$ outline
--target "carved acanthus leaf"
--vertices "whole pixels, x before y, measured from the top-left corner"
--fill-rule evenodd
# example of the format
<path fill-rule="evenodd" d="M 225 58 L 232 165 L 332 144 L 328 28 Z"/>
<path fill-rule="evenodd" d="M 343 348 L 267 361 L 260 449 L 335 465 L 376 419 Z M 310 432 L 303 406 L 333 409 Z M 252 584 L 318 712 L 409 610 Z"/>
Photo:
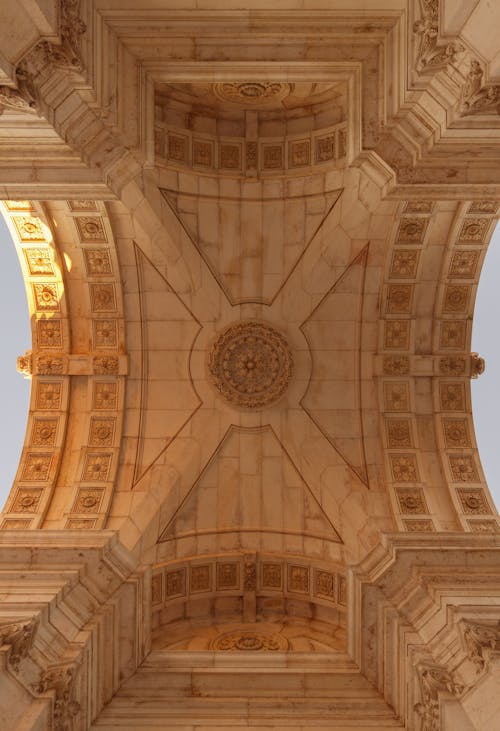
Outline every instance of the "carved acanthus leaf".
<path fill-rule="evenodd" d="M 50 668 L 42 674 L 39 682 L 33 686 L 34 690 L 38 693 L 45 693 L 49 691 L 53 691 L 55 695 L 53 714 L 53 727 L 54 731 L 66 731 L 71 727 L 71 719 L 79 713 L 81 706 L 74 698 L 74 690 L 76 670 L 75 666 L 69 665 L 64 665 Z"/>
<path fill-rule="evenodd" d="M 35 633 L 38 626 L 38 621 L 34 616 L 31 619 L 4 625 L 0 625 L 0 645 L 10 645 L 9 663 L 16 672 L 19 670 L 20 663 L 28 654 L 32 646 Z"/>
<path fill-rule="evenodd" d="M 439 697 L 440 693 L 448 693 L 456 697 L 461 696 L 464 691 L 464 686 L 455 682 L 452 673 L 445 668 L 435 665 L 423 664 L 418 667 L 418 672 L 421 696 L 421 702 L 416 704 L 414 709 L 422 721 L 421 727 L 421 731 L 440 731 L 441 727 L 440 722 L 440 718 Z"/>
<path fill-rule="evenodd" d="M 420 38 L 417 54 L 416 66 L 417 72 L 435 71 L 440 68 L 444 68 L 448 64 L 454 62 L 457 54 L 466 50 L 463 44 L 456 40 L 451 41 L 443 44 L 439 44 L 439 0 L 420 0 L 422 14 L 420 19 L 414 23 L 413 30 Z"/>
<path fill-rule="evenodd" d="M 500 621 L 496 624 L 486 624 L 464 621 L 463 626 L 463 637 L 469 659 L 476 665 L 477 672 L 480 673 L 485 667 L 487 659 L 485 656 L 485 651 L 490 650 L 500 650 Z"/>
<path fill-rule="evenodd" d="M 478 60 L 472 59 L 469 72 L 462 90 L 460 104 L 460 112 L 461 116 L 467 116 L 477 114 L 499 113 L 500 107 L 500 85 L 483 85 L 484 70 Z"/>

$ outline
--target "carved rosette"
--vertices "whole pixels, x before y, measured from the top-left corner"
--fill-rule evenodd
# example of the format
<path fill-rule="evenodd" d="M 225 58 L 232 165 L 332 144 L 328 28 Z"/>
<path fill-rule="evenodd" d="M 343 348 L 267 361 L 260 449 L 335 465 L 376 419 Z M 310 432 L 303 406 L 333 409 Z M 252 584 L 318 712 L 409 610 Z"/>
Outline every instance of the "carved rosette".
<path fill-rule="evenodd" d="M 212 85 L 212 91 L 217 98 L 221 101 L 236 104 L 243 106 L 256 108 L 264 106 L 276 105 L 291 93 L 291 85 L 287 83 L 273 82 L 226 82 L 224 83 L 217 83 Z"/>
<path fill-rule="evenodd" d="M 287 389 L 293 370 L 292 356 L 285 338 L 276 330 L 268 324 L 258 321 L 243 321 L 232 325 L 219 334 L 208 354 L 207 365 L 209 379 L 221 395 L 231 404 L 249 409 L 266 407 L 280 398 Z"/>
<path fill-rule="evenodd" d="M 260 651 L 287 651 L 289 646 L 288 640 L 280 635 L 276 634 L 267 634 L 248 631 L 235 631 L 220 635 L 214 639 L 211 643 L 210 649 L 217 651 L 249 651 L 253 652 Z"/>

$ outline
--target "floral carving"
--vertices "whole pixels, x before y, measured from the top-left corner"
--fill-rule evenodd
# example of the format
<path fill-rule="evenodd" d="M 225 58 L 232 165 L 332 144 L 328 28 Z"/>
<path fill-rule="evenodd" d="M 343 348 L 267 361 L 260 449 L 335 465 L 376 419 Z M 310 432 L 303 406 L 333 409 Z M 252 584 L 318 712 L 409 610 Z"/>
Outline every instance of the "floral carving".
<path fill-rule="evenodd" d="M 22 476 L 22 479 L 26 481 L 44 481 L 48 479 L 52 460 L 52 455 L 48 454 L 35 454 L 27 454 Z"/>
<path fill-rule="evenodd" d="M 440 398 L 441 408 L 446 411 L 463 411 L 465 408 L 465 393 L 463 384 L 457 383 L 442 383 L 440 386 Z"/>
<path fill-rule="evenodd" d="M 113 410 L 117 408 L 118 389 L 116 383 L 103 381 L 95 383 L 94 390 L 94 408 L 98 410 Z"/>
<path fill-rule="evenodd" d="M 89 249 L 84 251 L 84 258 L 87 274 L 90 276 L 111 275 L 112 271 L 111 262 L 109 252 L 105 249 Z"/>
<path fill-rule="evenodd" d="M 415 278 L 417 270 L 419 255 L 419 251 L 415 250 L 401 249 L 394 250 L 390 272 L 390 277 L 397 278 Z"/>
<path fill-rule="evenodd" d="M 439 344 L 441 349 L 449 349 L 462 350 L 465 348 L 466 332 L 466 322 L 464 321 L 446 320 L 441 323 Z"/>
<path fill-rule="evenodd" d="M 470 439 L 467 426 L 467 423 L 465 419 L 443 419 L 443 427 L 446 446 L 450 448 L 466 447 L 470 446 Z"/>
<path fill-rule="evenodd" d="M 403 418 L 387 418 L 386 421 L 387 439 L 389 447 L 408 447 L 412 446 L 411 429 L 409 419 Z"/>
<path fill-rule="evenodd" d="M 415 456 L 410 454 L 403 455 L 391 455 L 390 457 L 393 479 L 397 482 L 413 482 L 418 481 L 418 474 Z"/>
<path fill-rule="evenodd" d="M 37 325 L 37 331 L 38 345 L 43 348 L 61 348 L 63 339 L 62 332 L 62 321 L 53 319 L 47 320 L 38 320 Z"/>
<path fill-rule="evenodd" d="M 477 533 L 496 533 L 500 532 L 500 527 L 496 520 L 488 519 L 483 520 L 475 519 L 473 520 L 467 520 L 468 524 L 471 531 Z"/>
<path fill-rule="evenodd" d="M 36 362 L 36 369 L 39 374 L 48 375 L 59 375 L 64 373 L 64 357 L 44 356 L 38 356 Z"/>
<path fill-rule="evenodd" d="M 466 362 L 464 358 L 456 357 L 444 357 L 439 359 L 439 369 L 441 374 L 448 375 L 457 376 L 464 375 L 466 370 Z"/>
<path fill-rule="evenodd" d="M 81 480 L 95 482 L 105 481 L 108 479 L 111 463 L 112 455 L 108 454 L 89 454 L 86 458 Z"/>
<path fill-rule="evenodd" d="M 481 213 L 490 214 L 494 214 L 497 212 L 499 204 L 495 201 L 475 201 L 471 203 L 467 212 L 475 214 Z"/>
<path fill-rule="evenodd" d="M 34 446 L 53 446 L 55 443 L 57 428 L 57 419 L 35 419 L 31 437 L 31 444 Z"/>
<path fill-rule="evenodd" d="M 69 200 L 68 203 L 69 208 L 73 211 L 85 211 L 83 212 L 97 211 L 98 207 L 97 203 L 93 200 Z"/>
<path fill-rule="evenodd" d="M 475 464 L 474 459 L 471 455 L 462 455 L 458 456 L 454 455 L 449 457 L 450 467 L 454 481 L 463 482 L 478 482 L 479 478 Z"/>
<path fill-rule="evenodd" d="M 424 213 L 428 214 L 432 213 L 434 206 L 434 202 L 429 200 L 413 200 L 407 202 L 405 208 L 405 213 Z"/>
<path fill-rule="evenodd" d="M 43 491 L 42 488 L 19 488 L 11 508 L 10 512 L 21 513 L 36 513 L 42 496 Z"/>
<path fill-rule="evenodd" d="M 384 383 L 384 393 L 385 409 L 388 411 L 409 411 L 409 390 L 407 382 L 397 382 L 393 383 Z"/>
<path fill-rule="evenodd" d="M 459 241 L 467 243 L 483 243 L 487 231 L 491 222 L 491 219 L 485 218 L 466 218 L 463 223 L 459 236 Z"/>
<path fill-rule="evenodd" d="M 421 489 L 398 489 L 397 494 L 402 514 L 403 513 L 414 513 L 419 514 L 428 513 L 428 511 L 423 492 Z"/>
<path fill-rule="evenodd" d="M 443 308 L 443 313 L 450 313 L 465 312 L 467 309 L 470 291 L 469 285 L 452 285 L 446 287 L 444 295 Z"/>
<path fill-rule="evenodd" d="M 208 355 L 207 365 L 210 378 L 214 386 L 225 399 L 234 405 L 247 408 L 260 408 L 270 404 L 282 396 L 288 386 L 292 373 L 292 357 L 284 337 L 273 328 L 264 323 L 256 321 L 243 321 L 230 326 L 219 335 Z"/>
<path fill-rule="evenodd" d="M 404 217 L 401 220 L 397 236 L 397 242 L 416 243 L 421 243 L 424 237 L 428 222 L 428 219 L 423 217 L 417 218 L 408 218 Z"/>
<path fill-rule="evenodd" d="M 59 310 L 59 298 L 56 284 L 41 283 L 39 284 L 34 284 L 33 287 L 34 295 L 37 309 L 54 311 Z"/>
<path fill-rule="evenodd" d="M 54 271 L 50 254 L 49 249 L 39 248 L 30 248 L 24 250 L 24 253 L 30 274 L 33 276 L 42 275 L 53 275 Z"/>
<path fill-rule="evenodd" d="M 484 494 L 481 488 L 471 488 L 467 489 L 463 488 L 458 488 L 457 492 L 465 514 L 486 514 L 490 512 L 489 507 L 487 504 Z"/>
<path fill-rule="evenodd" d="M 479 256 L 478 251 L 464 250 L 459 250 L 454 253 L 451 261 L 449 273 L 451 277 L 460 278 L 474 278 L 478 262 Z"/>
<path fill-rule="evenodd" d="M 212 85 L 212 90 L 215 96 L 222 101 L 229 102 L 248 107 L 254 107 L 256 108 L 264 106 L 275 105 L 290 94 L 291 88 L 290 84 L 277 82 L 227 82 L 223 83 L 217 83 Z"/>
<path fill-rule="evenodd" d="M 440 718 L 439 697 L 440 693 L 446 692 L 456 697 L 460 696 L 464 690 L 463 685 L 456 683 L 451 673 L 443 667 L 428 664 L 419 666 L 418 670 L 421 698 L 421 702 L 416 704 L 414 708 L 417 714 L 422 720 L 421 731 L 441 731 Z"/>
<path fill-rule="evenodd" d="M 463 638 L 469 660 L 475 664 L 477 673 L 482 672 L 485 668 L 487 660 L 487 651 L 500 650 L 500 622 L 493 624 L 487 624 L 472 622 L 466 619 L 463 623 Z"/>
<path fill-rule="evenodd" d="M 55 697 L 53 709 L 53 727 L 54 731 L 68 731 L 72 726 L 72 719 L 80 712 L 80 705 L 74 698 L 75 686 L 75 676 L 76 672 L 74 667 L 69 665 L 66 665 L 58 667 L 50 668 L 42 674 L 39 682 L 33 686 L 35 691 L 39 693 L 46 693 L 53 690 Z"/>
<path fill-rule="evenodd" d="M 0 625 L 0 646 L 5 645 L 10 645 L 10 651 L 8 661 L 12 668 L 17 672 L 19 671 L 21 660 L 27 657 L 33 644 L 34 636 L 38 627 L 38 620 L 34 617 L 26 621 L 22 621 L 8 624 Z"/>
<path fill-rule="evenodd" d="M 434 532 L 434 525 L 431 519 L 419 519 L 417 520 L 405 520 L 404 522 L 407 532 Z"/>
<path fill-rule="evenodd" d="M 387 375 L 405 375 L 409 374 L 410 368 L 410 362 L 408 356 L 384 356 L 383 361 L 383 372 Z"/>
<path fill-rule="evenodd" d="M 95 374 L 105 375 L 106 374 L 118 374 L 119 366 L 119 361 L 117 356 L 95 356 L 93 359 L 93 369 Z"/>
<path fill-rule="evenodd" d="M 117 331 L 117 322 L 114 320 L 94 320 L 93 325 L 94 344 L 96 348 L 109 348 L 116 347 L 118 338 Z"/>
<path fill-rule="evenodd" d="M 108 446 L 112 444 L 114 435 L 115 423 L 115 419 L 108 419 L 96 417 L 92 417 L 91 421 L 89 437 L 89 446 Z"/>
<path fill-rule="evenodd" d="M 50 382 L 40 382 L 38 385 L 36 403 L 38 409 L 45 410 L 58 410 L 60 407 L 62 392 L 62 384 Z"/>
<path fill-rule="evenodd" d="M 283 636 L 276 634 L 268 634 L 243 631 L 235 631 L 222 634 L 213 640 L 209 649 L 220 651 L 286 651 L 288 648 L 288 640 Z"/>
<path fill-rule="evenodd" d="M 103 488 L 85 488 L 79 490 L 72 512 L 77 513 L 86 513 L 90 512 L 93 513 L 98 512 L 103 495 Z"/>
<path fill-rule="evenodd" d="M 46 237 L 45 233 L 43 229 L 41 220 L 37 217 L 33 216 L 14 216 L 12 219 L 22 241 L 44 241 Z"/>
<path fill-rule="evenodd" d="M 75 220 L 80 236 L 83 242 L 99 242 L 106 243 L 107 239 L 102 219 L 99 217 L 93 217 L 77 216 Z"/>
<path fill-rule="evenodd" d="M 385 324 L 385 331 L 384 344 L 387 349 L 400 349 L 405 350 L 409 348 L 410 328 L 410 320 L 388 320 Z"/>
<path fill-rule="evenodd" d="M 387 312 L 391 314 L 408 314 L 411 310 L 411 304 L 413 293 L 413 285 L 407 284 L 399 284 L 397 285 L 389 285 L 387 297 Z"/>

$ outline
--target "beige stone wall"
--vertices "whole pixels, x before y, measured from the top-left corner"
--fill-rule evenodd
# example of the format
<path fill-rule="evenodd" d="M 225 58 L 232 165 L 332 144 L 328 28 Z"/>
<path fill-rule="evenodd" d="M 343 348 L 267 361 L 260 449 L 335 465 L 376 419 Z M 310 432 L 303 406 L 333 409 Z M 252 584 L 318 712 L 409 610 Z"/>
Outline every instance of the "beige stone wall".
<path fill-rule="evenodd" d="M 250 0 L 242 8 L 222 3 L 90 1 L 51 3 L 23 0 L 18 10 L 7 1 L 0 29 L 0 199 L 25 275 L 34 344 L 17 365 L 33 383 L 27 432 L 18 473 L 0 521 L 0 726 L 25 731 L 169 727 L 177 730 L 278 727 L 490 731 L 495 715 L 498 637 L 498 516 L 482 472 L 471 419 L 470 382 L 485 366 L 470 349 L 475 292 L 500 205 L 499 150 L 497 9 L 485 0 L 456 7 L 433 0 L 284 1 L 276 7 Z"/>

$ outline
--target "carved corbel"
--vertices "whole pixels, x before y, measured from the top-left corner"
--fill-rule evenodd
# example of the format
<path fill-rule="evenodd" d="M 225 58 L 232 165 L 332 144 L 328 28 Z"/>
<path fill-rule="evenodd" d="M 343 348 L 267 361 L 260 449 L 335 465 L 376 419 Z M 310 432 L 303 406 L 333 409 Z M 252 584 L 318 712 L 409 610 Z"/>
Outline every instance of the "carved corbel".
<path fill-rule="evenodd" d="M 472 59 L 469 72 L 462 90 L 460 104 L 460 113 L 462 117 L 477 114 L 500 113 L 500 85 L 492 85 L 484 86 L 483 83 L 484 70 L 478 60 Z"/>
<path fill-rule="evenodd" d="M 440 718 L 440 693 L 447 693 L 458 698 L 464 693 L 464 686 L 454 681 L 453 674 L 446 669 L 438 665 L 422 664 L 418 668 L 419 685 L 420 687 L 421 701 L 414 706 L 414 710 L 421 719 L 421 731 L 441 731 Z"/>
<path fill-rule="evenodd" d="M 493 624 L 480 623 L 464 620 L 463 625 L 463 638 L 469 660 L 476 666 L 476 670 L 478 674 L 485 669 L 487 662 L 486 652 L 500 650 L 500 622 Z"/>
<path fill-rule="evenodd" d="M 30 351 L 25 351 L 24 355 L 17 357 L 16 368 L 19 373 L 24 374 L 25 378 L 30 378 L 33 372 L 32 363 L 32 351 L 28 350 Z"/>
<path fill-rule="evenodd" d="M 8 662 L 17 673 L 19 671 L 20 663 L 22 659 L 26 658 L 32 646 L 34 637 L 38 626 L 38 620 L 33 616 L 30 620 L 0 625 L 0 645 L 10 645 L 10 653 L 8 658 Z"/>
<path fill-rule="evenodd" d="M 86 32 L 86 26 L 79 16 L 80 0 L 61 0 L 60 17 L 60 43 L 56 44 L 46 41 L 40 41 L 21 61 L 16 69 L 17 91 L 29 109 L 33 110 L 37 106 L 38 98 L 34 80 L 40 73 L 48 67 L 54 67 L 81 72 L 84 67 L 80 49 L 81 45 L 81 36 Z M 0 105 L 3 103 L 0 97 Z"/>
<path fill-rule="evenodd" d="M 416 69 L 420 73 L 430 70 L 434 71 L 449 64 L 454 62 L 457 54 L 466 50 L 463 44 L 456 40 L 451 41 L 445 44 L 439 44 L 439 0 L 420 0 L 421 12 L 421 18 L 414 22 L 413 30 L 420 38 L 417 54 Z"/>
<path fill-rule="evenodd" d="M 471 378 L 476 379 L 485 372 L 485 360 L 481 357 L 480 357 L 478 353 L 471 353 Z"/>
<path fill-rule="evenodd" d="M 54 731 L 67 731 L 71 726 L 71 721 L 79 712 L 81 708 L 80 704 L 74 699 L 76 668 L 74 665 L 64 665 L 50 668 L 43 673 L 38 683 L 33 686 L 36 692 L 41 694 L 49 691 L 53 691 L 55 696 L 53 711 L 53 727 Z"/>

